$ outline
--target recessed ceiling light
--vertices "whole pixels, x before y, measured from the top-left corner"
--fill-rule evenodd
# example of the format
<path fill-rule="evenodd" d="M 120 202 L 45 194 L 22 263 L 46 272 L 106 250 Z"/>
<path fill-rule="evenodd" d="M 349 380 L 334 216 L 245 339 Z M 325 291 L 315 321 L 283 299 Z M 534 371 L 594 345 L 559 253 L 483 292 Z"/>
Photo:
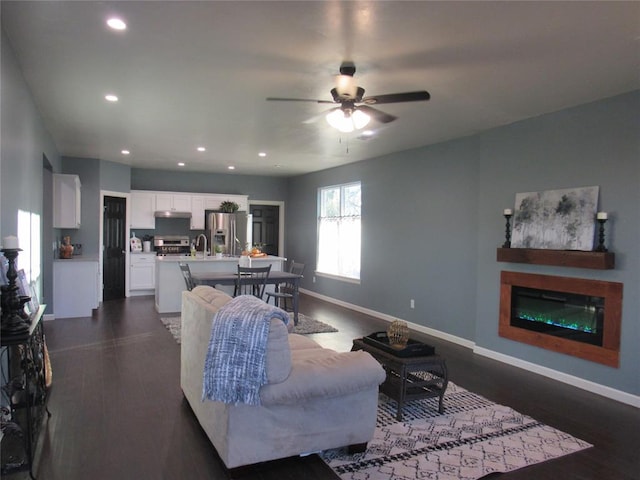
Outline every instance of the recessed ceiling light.
<path fill-rule="evenodd" d="M 227 167 L 229 170 L 235 170 L 235 166 L 231 165 Z"/>
<path fill-rule="evenodd" d="M 201 152 L 205 152 L 206 150 L 206 148 L 204 147 L 197 147 L 197 151 Z"/>
<path fill-rule="evenodd" d="M 105 94 L 105 99 L 110 102 L 116 102 L 118 101 L 118 97 L 115 95 L 111 94 L 107 94 L 106 96 Z"/>
<path fill-rule="evenodd" d="M 264 152 L 259 152 L 258 155 L 260 157 L 265 157 L 268 155 Z"/>
<path fill-rule="evenodd" d="M 178 165 L 179 166 L 183 167 L 184 165 L 185 167 L 185 163 L 183 162 L 179 162 Z"/>
<path fill-rule="evenodd" d="M 111 28 L 115 30 L 124 30 L 128 27 L 127 26 L 125 22 L 119 18 L 113 18 L 107 19 L 107 25 Z"/>
<path fill-rule="evenodd" d="M 130 151 L 125 149 L 126 150 L 122 150 L 121 153 L 124 155 L 129 155 L 130 153 Z"/>

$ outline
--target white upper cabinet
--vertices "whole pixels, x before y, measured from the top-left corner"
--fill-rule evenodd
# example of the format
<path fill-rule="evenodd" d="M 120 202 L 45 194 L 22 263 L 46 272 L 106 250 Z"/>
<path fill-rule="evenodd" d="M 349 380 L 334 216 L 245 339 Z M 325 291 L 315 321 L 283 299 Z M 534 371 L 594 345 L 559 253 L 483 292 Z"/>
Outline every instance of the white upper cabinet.
<path fill-rule="evenodd" d="M 155 220 L 154 213 L 156 209 L 156 196 L 155 192 L 139 191 L 131 191 L 131 227 L 136 228 L 155 229 Z"/>
<path fill-rule="evenodd" d="M 192 215 L 191 219 L 190 228 L 192 230 L 204 230 L 205 226 L 205 196 L 191 196 L 191 211 Z"/>
<path fill-rule="evenodd" d="M 191 210 L 191 196 L 186 194 L 166 193 L 156 193 L 156 210 L 161 211 L 190 212 Z"/>
<path fill-rule="evenodd" d="M 54 228 L 80 228 L 81 224 L 81 183 L 78 175 L 58 174 L 53 174 L 53 224 Z"/>
<path fill-rule="evenodd" d="M 165 212 L 191 212 L 190 230 L 205 230 L 205 211 L 210 210 L 219 210 L 222 201 L 232 201 L 238 204 L 240 211 L 248 211 L 248 195 L 192 193 L 191 194 L 175 192 L 149 191 L 131 190 L 131 228 L 155 229 L 155 212 L 160 211 Z"/>

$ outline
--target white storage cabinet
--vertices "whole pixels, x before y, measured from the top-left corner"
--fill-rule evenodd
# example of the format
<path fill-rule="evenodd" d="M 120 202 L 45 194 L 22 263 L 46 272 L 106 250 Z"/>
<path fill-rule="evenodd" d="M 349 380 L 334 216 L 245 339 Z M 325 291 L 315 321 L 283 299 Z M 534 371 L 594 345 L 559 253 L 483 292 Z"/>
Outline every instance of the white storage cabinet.
<path fill-rule="evenodd" d="M 155 210 L 160 211 L 191 212 L 191 196 L 186 194 L 162 193 L 156 193 L 156 199 Z"/>
<path fill-rule="evenodd" d="M 130 253 L 130 278 L 129 289 L 132 295 L 141 295 L 155 289 L 155 271 L 156 255 L 152 253 Z"/>
<path fill-rule="evenodd" d="M 130 224 L 131 228 L 155 229 L 155 218 L 154 214 L 155 210 L 156 196 L 155 192 L 135 191 L 131 191 L 131 220 Z"/>
<path fill-rule="evenodd" d="M 98 308 L 99 304 L 99 264 L 97 259 L 75 259 L 54 260 L 53 269 L 53 293 L 54 303 L 53 308 L 55 318 L 90 317 L 93 309 Z"/>
<path fill-rule="evenodd" d="M 60 174 L 53 174 L 53 228 L 80 228 L 81 224 L 81 183 L 78 175 Z"/>

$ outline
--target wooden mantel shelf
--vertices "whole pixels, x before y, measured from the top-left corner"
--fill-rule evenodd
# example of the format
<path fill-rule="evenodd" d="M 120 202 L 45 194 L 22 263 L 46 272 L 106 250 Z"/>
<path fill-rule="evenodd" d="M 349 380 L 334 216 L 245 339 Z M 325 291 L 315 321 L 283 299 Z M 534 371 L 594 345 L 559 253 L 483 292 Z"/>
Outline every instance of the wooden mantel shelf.
<path fill-rule="evenodd" d="M 547 265 L 606 270 L 615 268 L 615 254 L 611 252 L 579 251 L 567 250 L 531 249 L 528 248 L 497 248 L 497 261 L 502 262 L 533 264 Z"/>

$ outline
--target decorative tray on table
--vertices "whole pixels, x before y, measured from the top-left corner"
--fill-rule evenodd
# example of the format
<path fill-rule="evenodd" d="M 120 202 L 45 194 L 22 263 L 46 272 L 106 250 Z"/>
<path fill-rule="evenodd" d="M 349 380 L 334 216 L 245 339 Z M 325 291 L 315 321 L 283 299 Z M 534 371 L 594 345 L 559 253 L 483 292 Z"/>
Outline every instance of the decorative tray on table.
<path fill-rule="evenodd" d="M 361 339 L 366 343 L 393 355 L 400 357 L 428 356 L 435 354 L 435 347 L 415 340 L 409 339 L 406 346 L 402 348 L 397 347 L 390 344 L 389 339 L 386 332 L 375 332 Z"/>

